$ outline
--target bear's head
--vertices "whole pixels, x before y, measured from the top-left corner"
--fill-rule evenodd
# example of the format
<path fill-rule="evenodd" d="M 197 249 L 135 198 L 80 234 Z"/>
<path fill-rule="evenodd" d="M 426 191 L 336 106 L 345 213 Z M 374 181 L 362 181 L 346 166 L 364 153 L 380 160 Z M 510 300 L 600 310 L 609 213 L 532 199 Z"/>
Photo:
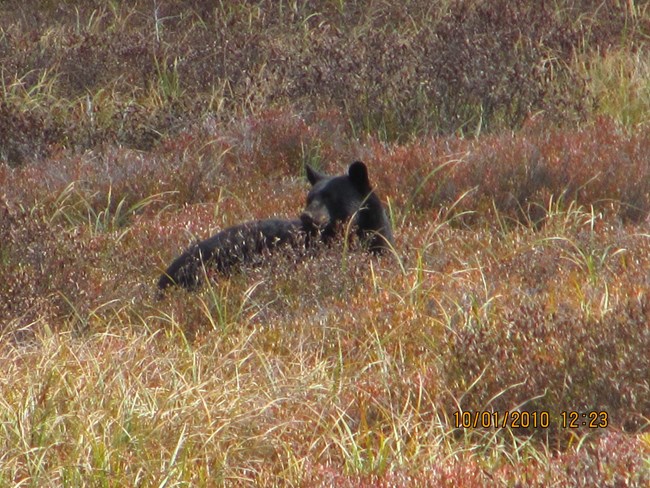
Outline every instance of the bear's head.
<path fill-rule="evenodd" d="M 337 233 L 337 229 L 351 218 L 357 234 L 363 243 L 373 252 L 380 252 L 393 246 L 393 238 L 390 224 L 379 199 L 373 191 L 369 180 L 367 167 L 364 163 L 357 161 L 349 166 L 347 174 L 338 176 L 327 176 L 306 165 L 307 178 L 312 185 L 307 197 L 306 206 L 301 216 L 301 220 L 306 227 L 319 229 L 324 241 L 329 240 Z"/>

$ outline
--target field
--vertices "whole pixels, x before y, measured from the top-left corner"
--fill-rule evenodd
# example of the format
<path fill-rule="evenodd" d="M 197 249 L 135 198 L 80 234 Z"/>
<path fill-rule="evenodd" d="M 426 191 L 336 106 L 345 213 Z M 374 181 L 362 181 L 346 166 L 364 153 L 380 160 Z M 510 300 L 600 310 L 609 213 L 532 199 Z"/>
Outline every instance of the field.
<path fill-rule="evenodd" d="M 61 1 L 0 2 L 0 362 L 0 486 L 583 486 L 641 487 L 650 485 L 650 3 L 643 1 L 424 0 L 202 1 L 191 0 Z M 263 266 L 213 280 L 199 292 L 172 290 L 160 299 L 154 284 L 168 263 L 192 242 L 247 219 L 298 216 L 306 197 L 305 163 L 335 175 L 357 158 L 367 163 L 372 182 L 387 208 L 397 238 L 394 253 L 376 258 L 343 240 L 300 260 L 278 255 Z"/>

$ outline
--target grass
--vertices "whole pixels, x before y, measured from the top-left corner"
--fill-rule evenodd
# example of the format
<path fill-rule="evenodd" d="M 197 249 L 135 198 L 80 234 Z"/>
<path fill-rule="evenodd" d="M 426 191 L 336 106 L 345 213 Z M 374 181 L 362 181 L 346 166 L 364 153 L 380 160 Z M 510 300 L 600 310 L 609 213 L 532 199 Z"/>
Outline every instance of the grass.
<path fill-rule="evenodd" d="M 578 68 L 584 72 L 585 78 L 589 80 L 590 90 L 597 101 L 596 112 L 613 118 L 624 127 L 628 128 L 648 125 L 646 116 L 650 102 L 650 91 L 649 80 L 650 65 L 646 51 L 630 52 L 621 49 L 601 54 L 590 53 L 589 56 L 596 59 L 585 59 Z"/>
<path fill-rule="evenodd" d="M 0 360 L 5 371 L 0 387 L 0 486 L 205 486 L 238 485 L 340 486 L 646 486 L 650 478 L 649 390 L 650 295 L 650 147 L 647 94 L 648 8 L 641 2 L 500 3 L 475 1 L 432 3 L 413 0 L 397 8 L 385 2 L 220 2 L 213 7 L 196 2 L 28 2 L 0 6 L 0 91 Z M 153 290 L 159 273 L 191 241 L 248 219 L 297 216 L 305 201 L 304 163 L 335 174 L 356 158 L 368 162 L 371 180 L 388 206 L 397 241 L 394 254 L 372 259 L 346 240 L 298 261 L 279 255 L 264 266 L 214 280 L 196 294 L 174 289 L 161 301 Z M 529 416 L 548 414 L 549 426 L 463 427 L 455 424 L 463 412 Z M 563 427 L 562 412 L 607 412 L 608 427 Z"/>

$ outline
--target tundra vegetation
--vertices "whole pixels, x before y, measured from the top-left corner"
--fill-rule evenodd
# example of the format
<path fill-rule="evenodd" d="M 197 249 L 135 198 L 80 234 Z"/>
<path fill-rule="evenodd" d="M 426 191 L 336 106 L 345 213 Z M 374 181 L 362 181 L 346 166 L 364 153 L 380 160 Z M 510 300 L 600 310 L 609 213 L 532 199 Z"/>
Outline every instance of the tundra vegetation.
<path fill-rule="evenodd" d="M 365 0 L 267 0 L 203 2 L 198 0 L 60 1 L 0 2 L 0 380 L 0 486 L 208 486 L 224 484 L 311 486 L 648 486 L 650 479 L 650 6 L 647 1 Z M 308 190 L 302 169 L 306 163 L 336 175 L 354 158 L 365 161 L 395 230 L 395 256 L 371 257 L 344 240 L 298 262 L 285 255 L 191 293 L 176 288 L 156 301 L 155 280 L 168 263 L 192 242 L 247 220 L 297 217 Z M 562 412 L 607 412 L 607 427 L 562 426 Z M 481 426 L 493 412 L 502 420 L 506 412 L 518 413 L 519 425 Z"/>

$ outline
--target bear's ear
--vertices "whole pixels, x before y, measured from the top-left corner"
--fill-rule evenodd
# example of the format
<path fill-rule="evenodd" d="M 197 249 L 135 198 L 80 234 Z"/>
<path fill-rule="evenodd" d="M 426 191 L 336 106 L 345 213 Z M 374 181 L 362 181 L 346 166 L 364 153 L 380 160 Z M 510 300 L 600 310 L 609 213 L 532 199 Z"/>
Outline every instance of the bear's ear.
<path fill-rule="evenodd" d="M 312 186 L 316 184 L 319 181 L 327 177 L 325 176 L 327 175 L 322 174 L 314 169 L 309 165 L 306 164 L 305 167 L 306 172 L 308 181 L 310 182 Z"/>
<path fill-rule="evenodd" d="M 360 161 L 356 161 L 349 166 L 348 173 L 350 179 L 356 188 L 363 192 L 371 191 L 367 168 L 365 164 Z"/>

